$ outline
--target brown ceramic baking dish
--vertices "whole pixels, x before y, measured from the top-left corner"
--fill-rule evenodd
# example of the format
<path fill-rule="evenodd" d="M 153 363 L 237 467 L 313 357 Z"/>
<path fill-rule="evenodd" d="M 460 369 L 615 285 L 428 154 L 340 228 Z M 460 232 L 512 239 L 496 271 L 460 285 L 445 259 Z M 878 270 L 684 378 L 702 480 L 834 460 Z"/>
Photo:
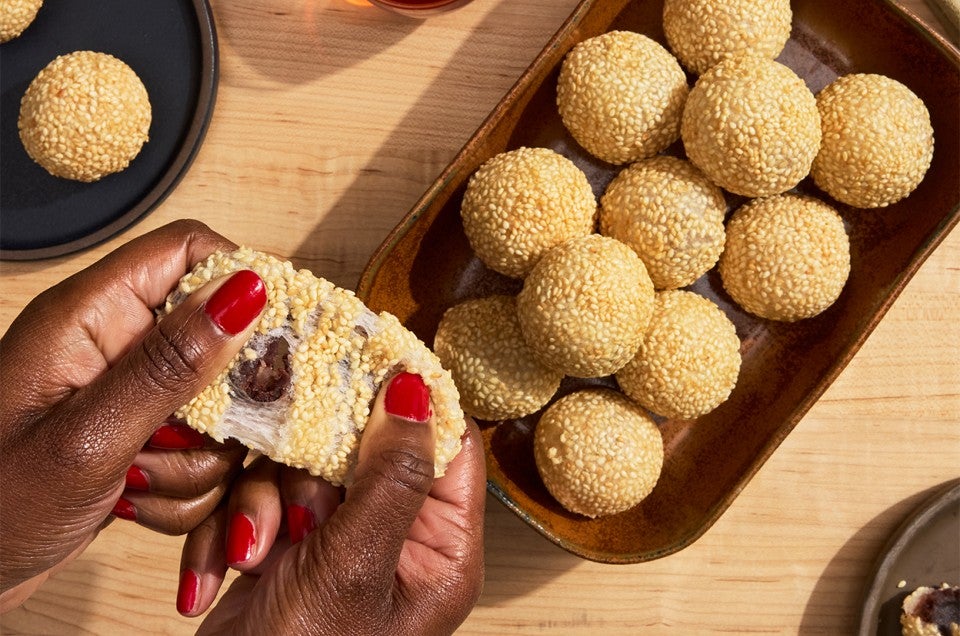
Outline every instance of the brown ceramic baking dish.
<path fill-rule="evenodd" d="M 957 51 L 885 0 L 794 0 L 793 32 L 779 60 L 796 71 L 815 93 L 839 75 L 854 72 L 881 73 L 903 82 L 926 102 L 935 132 L 934 162 L 921 185 L 909 198 L 887 208 L 862 211 L 834 202 L 806 179 L 796 189 L 828 200 L 842 214 L 851 239 L 852 272 L 839 301 L 820 316 L 793 324 L 774 323 L 752 317 L 731 303 L 714 269 L 689 288 L 717 302 L 734 322 L 742 342 L 743 363 L 739 381 L 729 400 L 709 415 L 693 420 L 658 419 L 665 440 L 665 461 L 661 479 L 651 495 L 637 507 L 619 515 L 592 520 L 564 511 L 549 495 L 538 476 L 533 459 L 531 434 L 539 414 L 515 421 L 480 422 L 486 447 L 489 491 L 535 529 L 570 552 L 592 560 L 611 563 L 630 563 L 658 558 L 683 548 L 705 533 L 858 350 L 919 266 L 957 222 L 960 197 L 960 88 L 960 62 Z M 471 252 L 461 226 L 459 207 L 468 178 L 482 162 L 500 152 L 522 146 L 547 146 L 574 160 L 587 174 L 598 197 L 619 168 L 589 157 L 564 130 L 555 108 L 555 85 L 563 55 L 577 42 L 616 28 L 641 32 L 665 44 L 661 23 L 662 0 L 584 0 L 467 144 L 372 257 L 360 281 L 357 294 L 373 309 L 392 312 L 429 344 L 444 310 L 467 298 L 520 291 L 520 283 L 490 272 Z M 587 383 L 616 386 L 612 379 L 565 381 L 557 397 Z M 743 200 L 728 196 L 731 211 Z M 679 144 L 667 152 L 681 153 Z"/>

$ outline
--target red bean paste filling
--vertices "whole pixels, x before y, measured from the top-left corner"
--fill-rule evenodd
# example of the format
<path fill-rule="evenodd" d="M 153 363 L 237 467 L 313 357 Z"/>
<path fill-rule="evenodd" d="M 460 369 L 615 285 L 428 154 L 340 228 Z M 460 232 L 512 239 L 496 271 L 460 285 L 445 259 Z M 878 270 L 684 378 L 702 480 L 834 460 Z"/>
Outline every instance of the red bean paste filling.
<path fill-rule="evenodd" d="M 276 401 L 286 393 L 290 385 L 291 373 L 289 344 L 284 337 L 274 337 L 268 339 L 263 356 L 251 360 L 244 360 L 235 366 L 231 374 L 231 380 L 234 386 L 253 401 L 262 403 Z"/>
<path fill-rule="evenodd" d="M 950 636 L 949 626 L 950 622 L 960 624 L 960 588 L 937 589 L 922 596 L 913 613 L 925 623 L 936 625 L 943 636 Z"/>

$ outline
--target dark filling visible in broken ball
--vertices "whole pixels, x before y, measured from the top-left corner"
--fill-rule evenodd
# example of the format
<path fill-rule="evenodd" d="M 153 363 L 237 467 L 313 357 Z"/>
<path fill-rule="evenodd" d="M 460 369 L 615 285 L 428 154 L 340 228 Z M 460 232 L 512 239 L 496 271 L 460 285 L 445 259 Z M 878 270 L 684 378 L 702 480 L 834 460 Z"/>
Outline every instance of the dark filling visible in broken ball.
<path fill-rule="evenodd" d="M 924 622 L 930 624 L 938 626 L 940 632 L 946 636 L 950 635 L 949 627 L 950 623 L 960 624 L 960 587 L 937 589 L 922 596 L 913 613 Z"/>
<path fill-rule="evenodd" d="M 235 366 L 231 373 L 231 380 L 235 387 L 252 400 L 258 402 L 272 402 L 282 397 L 290 385 L 291 371 L 289 356 L 289 344 L 283 336 L 268 339 L 263 356 L 250 360 L 244 360 Z"/>

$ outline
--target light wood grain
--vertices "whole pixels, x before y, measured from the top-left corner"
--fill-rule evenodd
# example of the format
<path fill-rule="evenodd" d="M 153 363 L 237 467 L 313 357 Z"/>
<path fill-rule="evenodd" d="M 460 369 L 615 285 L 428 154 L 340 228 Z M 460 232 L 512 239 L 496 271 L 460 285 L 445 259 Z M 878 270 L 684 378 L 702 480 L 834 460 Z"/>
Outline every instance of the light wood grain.
<path fill-rule="evenodd" d="M 460 631 L 464 634 L 613 633 L 851 633 L 857 625 L 862 591 L 883 542 L 925 494 L 960 471 L 960 233 L 954 231 L 931 256 L 848 367 L 708 532 L 686 550 L 652 562 L 627 566 L 607 566 L 578 559 L 551 544 L 490 497 L 486 523 L 487 578 L 483 597 Z M 144 221 L 105 244 L 76 255 L 42 262 L 0 264 L 0 329 L 4 330 L 33 295 L 89 264 L 128 239 L 180 217 L 198 217 L 236 241 L 284 255 L 343 286 L 354 287 L 369 255 L 464 143 L 574 7 L 577 0 L 476 0 L 464 9 L 420 23 L 401 19 L 353 0 L 215 0 L 214 5 L 222 55 L 222 75 L 215 117 L 195 164 L 172 196 Z M 174 607 L 181 538 L 158 536 L 126 522 L 114 522 L 83 556 L 0 622 L 3 634 L 190 633 L 198 623 L 178 616 Z M 936 19 L 924 0 L 903 0 L 902 4 L 933 24 Z"/>

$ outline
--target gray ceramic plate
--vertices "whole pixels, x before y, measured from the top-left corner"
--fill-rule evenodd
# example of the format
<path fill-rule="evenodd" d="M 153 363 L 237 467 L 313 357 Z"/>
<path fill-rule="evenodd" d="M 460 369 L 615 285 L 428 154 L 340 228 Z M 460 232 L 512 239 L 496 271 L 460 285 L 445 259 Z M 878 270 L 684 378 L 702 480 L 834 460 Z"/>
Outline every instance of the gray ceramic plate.
<path fill-rule="evenodd" d="M 938 587 L 945 582 L 951 585 L 960 585 L 960 480 L 955 480 L 938 489 L 935 495 L 919 506 L 893 534 L 881 553 L 866 593 L 859 632 L 859 636 L 898 636 L 902 633 L 899 621 L 903 599 L 919 586 Z"/>

